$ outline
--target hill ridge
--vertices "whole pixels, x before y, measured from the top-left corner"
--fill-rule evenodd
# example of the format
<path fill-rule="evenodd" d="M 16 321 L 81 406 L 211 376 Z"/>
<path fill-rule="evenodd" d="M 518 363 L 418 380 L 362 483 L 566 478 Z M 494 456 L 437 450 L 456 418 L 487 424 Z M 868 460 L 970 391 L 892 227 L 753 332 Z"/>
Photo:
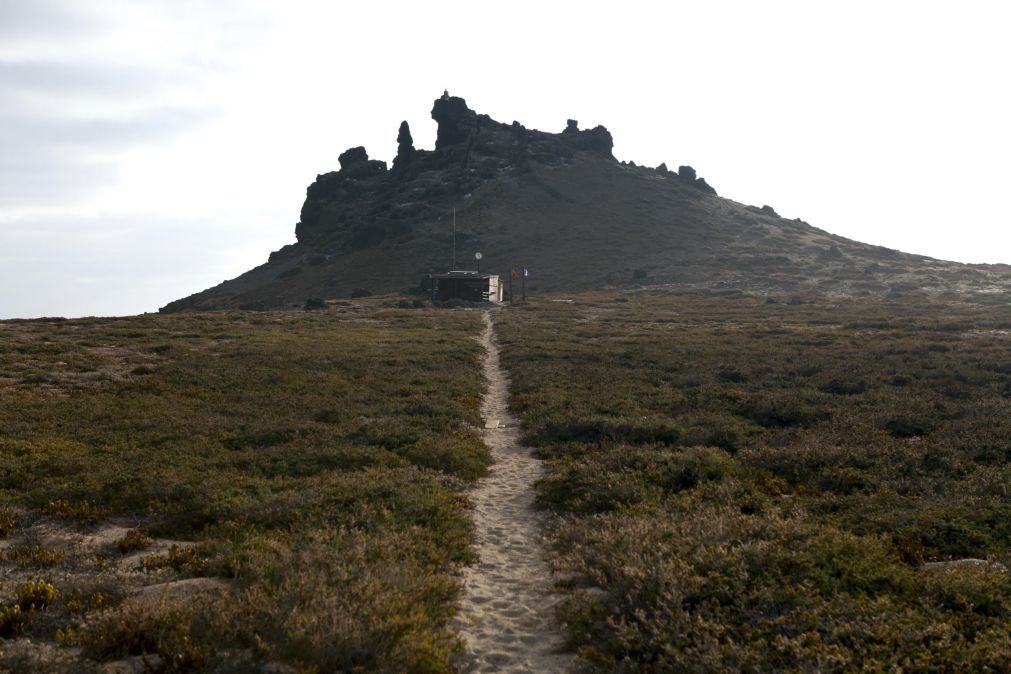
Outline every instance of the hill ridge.
<path fill-rule="evenodd" d="M 1011 268 L 1005 265 L 969 265 L 942 261 L 857 242 L 818 229 L 801 220 L 782 219 L 771 206 L 747 206 L 722 197 L 689 165 L 670 171 L 665 163 L 653 168 L 616 160 L 612 153 L 613 139 L 604 125 L 582 130 L 572 118 L 558 134 L 530 129 L 515 121 L 508 125 L 471 110 L 464 99 L 445 93 L 433 103 L 432 116 L 439 126 L 434 150 L 415 149 L 408 122 L 402 122 L 397 133 L 398 151 L 391 165 L 370 158 L 364 146 L 351 147 L 338 156 L 339 169 L 319 175 L 308 188 L 295 231 L 296 241 L 271 254 L 266 263 L 222 284 L 166 305 L 162 312 L 230 308 L 263 309 L 303 305 L 308 298 L 342 298 L 357 291 L 414 293 L 424 275 L 450 267 L 452 213 L 456 209 L 459 259 L 470 259 L 480 249 L 483 270 L 503 274 L 520 264 L 535 271 L 531 290 L 551 292 L 633 284 L 667 284 L 737 288 L 769 294 L 813 291 L 850 294 L 882 294 L 922 289 L 938 291 L 1003 291 L 1011 287 Z"/>

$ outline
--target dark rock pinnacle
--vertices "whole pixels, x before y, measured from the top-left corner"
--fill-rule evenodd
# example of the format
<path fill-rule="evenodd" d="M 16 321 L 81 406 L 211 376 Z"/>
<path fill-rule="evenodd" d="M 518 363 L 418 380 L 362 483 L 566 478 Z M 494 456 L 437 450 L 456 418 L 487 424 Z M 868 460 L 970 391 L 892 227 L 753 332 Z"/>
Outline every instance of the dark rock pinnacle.
<path fill-rule="evenodd" d="M 398 151 L 393 163 L 394 169 L 401 169 L 407 166 L 411 161 L 415 153 L 412 136 L 408 124 L 406 120 L 401 123 L 397 137 L 398 147 Z"/>
<path fill-rule="evenodd" d="M 469 108 L 463 98 L 450 96 L 447 93 L 435 101 L 431 114 L 433 119 L 438 123 L 437 139 L 435 147 L 436 151 L 451 145 L 464 143 L 477 128 L 477 114 Z"/>

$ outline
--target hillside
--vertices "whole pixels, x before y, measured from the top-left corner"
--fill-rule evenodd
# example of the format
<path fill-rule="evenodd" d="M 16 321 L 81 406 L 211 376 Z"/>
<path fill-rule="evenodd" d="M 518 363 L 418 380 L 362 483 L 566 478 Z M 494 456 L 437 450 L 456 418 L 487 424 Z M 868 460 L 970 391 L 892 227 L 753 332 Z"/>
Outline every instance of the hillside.
<path fill-rule="evenodd" d="M 994 292 L 1011 287 L 1011 267 L 1004 265 L 966 265 L 906 254 L 829 234 L 804 222 L 780 218 L 772 208 L 744 205 L 720 196 L 689 166 L 648 168 L 614 159 L 611 134 L 602 126 L 582 131 L 573 119 L 560 134 L 530 130 L 515 122 L 507 125 L 470 110 L 463 99 L 446 95 L 435 101 L 432 115 L 439 125 L 435 150 L 416 149 L 406 122 L 401 125 L 394 165 L 369 159 L 364 147 L 351 148 L 339 156 L 340 170 L 320 175 L 308 188 L 295 233 L 297 242 L 272 253 L 267 262 L 236 278 L 165 306 L 162 311 L 232 308 L 272 308 L 304 303 L 308 297 L 341 298 L 362 287 L 373 292 L 414 292 L 427 273 L 446 271 L 451 264 L 453 208 L 457 213 L 457 267 L 472 267 L 474 252 L 483 252 L 483 271 L 504 274 L 517 265 L 532 269 L 531 288 L 542 292 L 567 291 L 633 284 L 669 284 L 732 287 L 770 293 L 816 291 L 851 295 L 895 293 L 913 289 Z"/>

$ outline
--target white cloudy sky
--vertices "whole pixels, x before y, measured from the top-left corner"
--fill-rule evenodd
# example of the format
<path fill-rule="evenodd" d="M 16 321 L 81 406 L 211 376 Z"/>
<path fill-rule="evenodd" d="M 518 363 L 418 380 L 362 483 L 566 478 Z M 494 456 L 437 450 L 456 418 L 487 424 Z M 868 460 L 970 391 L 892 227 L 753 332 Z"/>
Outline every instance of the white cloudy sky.
<path fill-rule="evenodd" d="M 409 120 L 417 146 L 434 146 L 431 102 L 446 88 L 492 118 L 558 131 L 571 116 L 584 127 L 604 123 L 614 135 L 616 157 L 646 164 L 691 164 L 724 196 L 746 203 L 773 205 L 779 213 L 858 240 L 957 261 L 1011 263 L 1011 230 L 1002 198 L 1011 184 L 1011 96 L 1007 83 L 1011 52 L 1007 3 L 976 0 L 953 2 L 670 1 L 666 2 L 345 2 L 201 0 L 0 0 L 0 318 L 126 314 L 148 311 L 262 263 L 269 252 L 291 241 L 305 189 L 318 173 L 335 169 L 340 151 L 363 143 L 374 158 L 392 159 L 399 121 Z"/>

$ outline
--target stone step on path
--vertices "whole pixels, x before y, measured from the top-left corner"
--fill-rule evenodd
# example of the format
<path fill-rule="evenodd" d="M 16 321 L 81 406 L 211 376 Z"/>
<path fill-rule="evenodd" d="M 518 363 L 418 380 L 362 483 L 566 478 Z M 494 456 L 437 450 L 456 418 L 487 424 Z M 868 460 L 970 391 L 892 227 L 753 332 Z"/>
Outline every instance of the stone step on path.
<path fill-rule="evenodd" d="M 455 625 L 465 640 L 465 651 L 458 664 L 461 672 L 475 673 L 494 672 L 508 673 L 533 672 L 544 674 L 570 672 L 573 667 L 573 656 L 560 652 L 563 644 L 560 626 L 554 616 L 554 608 L 560 597 L 551 591 L 552 580 L 550 570 L 544 559 L 544 514 L 534 508 L 533 484 L 542 474 L 541 462 L 531 457 L 531 448 L 520 446 L 518 424 L 507 408 L 508 380 L 501 368 L 491 315 L 484 312 L 486 327 L 480 339 L 486 350 L 483 365 L 488 388 L 482 400 L 481 411 L 485 421 L 484 440 L 490 449 L 494 460 L 489 476 L 481 480 L 471 492 L 476 530 L 476 548 L 480 561 L 464 571 L 464 591 Z"/>

